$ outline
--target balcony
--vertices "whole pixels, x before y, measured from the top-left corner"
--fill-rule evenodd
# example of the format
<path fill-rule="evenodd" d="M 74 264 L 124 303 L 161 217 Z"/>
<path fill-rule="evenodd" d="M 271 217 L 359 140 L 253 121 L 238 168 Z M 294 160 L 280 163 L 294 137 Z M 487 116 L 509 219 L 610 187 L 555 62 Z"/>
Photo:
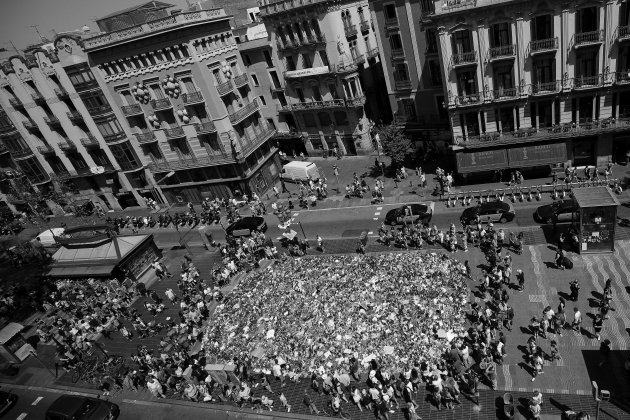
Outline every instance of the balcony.
<path fill-rule="evenodd" d="M 551 127 L 529 128 L 522 128 L 512 132 L 494 133 L 483 134 L 479 136 L 469 136 L 466 138 L 459 136 L 455 138 L 455 144 L 466 149 L 473 149 L 508 144 L 512 145 L 544 141 L 547 140 L 554 141 L 559 139 L 581 137 L 607 133 L 626 132 L 630 129 L 630 118 L 606 118 L 608 119 L 579 123 L 580 124 L 571 122 L 563 124 L 557 124 Z"/>
<path fill-rule="evenodd" d="M 41 131 L 40 130 L 38 126 L 34 121 L 30 120 L 26 120 L 22 122 L 24 126 L 28 131 L 33 133 L 33 132 L 37 133 Z"/>
<path fill-rule="evenodd" d="M 358 63 L 356 59 L 352 59 L 352 61 L 344 63 L 345 62 L 340 62 L 340 63 L 333 67 L 334 72 L 340 74 L 342 74 L 354 72 L 358 70 Z"/>
<path fill-rule="evenodd" d="M 630 40 L 630 25 L 626 26 L 621 26 L 617 27 L 616 32 L 614 38 L 616 38 L 618 42 L 623 42 L 629 40 Z"/>
<path fill-rule="evenodd" d="M 22 102 L 17 98 L 10 98 L 9 101 L 10 105 L 17 109 L 18 108 L 24 108 L 24 106 Z"/>
<path fill-rule="evenodd" d="M 394 82 L 394 86 L 395 90 L 410 90 L 411 88 L 411 81 L 409 80 L 397 80 Z"/>
<path fill-rule="evenodd" d="M 362 33 L 367 32 L 369 31 L 371 26 L 369 21 L 365 20 L 361 20 L 360 23 L 360 29 Z"/>
<path fill-rule="evenodd" d="M 453 102 L 448 105 L 457 107 L 474 106 L 483 103 L 483 95 L 479 93 L 473 93 L 469 94 L 461 95 L 453 97 Z"/>
<path fill-rule="evenodd" d="M 351 23 L 345 23 L 344 26 L 344 32 L 346 37 L 352 37 L 357 35 L 358 31 L 355 25 Z"/>
<path fill-rule="evenodd" d="M 219 94 L 219 95 L 223 96 L 229 94 L 233 89 L 234 88 L 231 80 L 226 81 L 220 84 L 216 85 L 216 88 Z"/>
<path fill-rule="evenodd" d="M 292 110 L 296 111 L 300 111 L 316 109 L 322 109 L 343 108 L 345 107 L 345 103 L 343 99 L 332 99 L 334 100 L 323 101 L 301 102 L 295 103 L 290 106 Z"/>
<path fill-rule="evenodd" d="M 388 29 L 394 29 L 399 27 L 399 25 L 397 17 L 393 17 L 395 18 L 389 18 L 385 19 L 385 27 Z"/>
<path fill-rule="evenodd" d="M 56 116 L 44 116 L 43 118 L 47 125 L 48 124 L 50 126 L 60 126 L 61 124 L 59 120 Z"/>
<path fill-rule="evenodd" d="M 45 102 L 45 101 L 44 97 L 40 94 L 36 92 L 31 94 L 31 97 L 35 103 L 40 104 L 44 104 Z"/>
<path fill-rule="evenodd" d="M 153 99 L 149 102 L 153 110 L 158 110 L 162 109 L 171 108 L 172 106 L 170 99 L 166 97 L 167 98 Z"/>
<path fill-rule="evenodd" d="M 126 105 L 121 107 L 122 112 L 125 116 L 129 116 L 141 114 L 143 111 L 140 105 L 138 104 L 133 104 L 129 105 Z"/>
<path fill-rule="evenodd" d="M 256 98 L 251 102 L 247 103 L 246 105 L 236 110 L 229 114 L 229 119 L 232 124 L 238 124 L 248 116 L 253 113 L 259 110 L 259 106 Z"/>
<path fill-rule="evenodd" d="M 246 85 L 248 82 L 248 75 L 246 74 L 241 74 L 239 75 L 234 77 L 234 85 L 237 87 L 235 88 L 239 88 Z"/>
<path fill-rule="evenodd" d="M 506 45 L 500 46 L 489 48 L 487 60 L 491 61 L 495 61 L 515 58 L 516 45 Z"/>
<path fill-rule="evenodd" d="M 595 75 L 593 76 L 581 76 L 573 78 L 573 89 L 582 89 L 597 88 L 602 86 L 603 82 L 601 75 Z"/>
<path fill-rule="evenodd" d="M 366 100 L 366 98 L 363 94 L 354 98 L 352 98 L 346 99 L 346 106 L 350 108 L 357 107 L 361 107 L 365 104 Z"/>
<path fill-rule="evenodd" d="M 175 170 L 189 169 L 208 166 L 213 166 L 226 163 L 233 163 L 234 159 L 226 154 L 228 153 L 220 153 L 215 155 L 206 157 L 191 157 L 170 161 L 161 161 L 150 163 L 147 168 L 152 172 L 163 172 Z"/>
<path fill-rule="evenodd" d="M 197 123 L 194 124 L 195 129 L 198 134 L 214 133 L 216 132 L 216 128 L 211 120 L 207 122 Z"/>
<path fill-rule="evenodd" d="M 518 99 L 520 96 L 520 89 L 516 87 L 512 87 L 508 88 L 503 88 L 492 91 L 492 101 L 505 101 Z"/>
<path fill-rule="evenodd" d="M 279 113 L 282 112 L 291 112 L 291 104 L 276 104 L 276 109 Z"/>
<path fill-rule="evenodd" d="M 630 71 L 627 71 L 623 72 L 618 72 L 614 73 L 614 76 L 613 83 L 620 85 L 630 84 Z"/>
<path fill-rule="evenodd" d="M 69 97 L 69 93 L 62 87 L 58 87 L 53 89 L 57 97 L 62 98 L 67 98 Z"/>
<path fill-rule="evenodd" d="M 378 56 L 379 55 L 379 51 L 378 47 L 376 47 L 369 50 L 368 50 L 366 54 L 368 59 L 370 59 Z"/>
<path fill-rule="evenodd" d="M 583 47 L 591 45 L 597 45 L 603 42 L 604 38 L 604 34 L 603 30 L 597 30 L 593 31 L 578 33 L 574 34 L 574 38 L 573 47 L 578 48 Z"/>
<path fill-rule="evenodd" d="M 196 91 L 196 92 L 182 94 L 182 99 L 185 104 L 190 104 L 199 103 L 204 101 L 204 97 L 200 91 Z"/>
<path fill-rule="evenodd" d="M 237 160 L 241 161 L 247 158 L 253 151 L 257 149 L 265 142 L 275 134 L 276 130 L 272 128 L 268 127 L 269 128 L 264 128 L 261 132 L 256 134 L 254 138 L 249 140 L 242 148 L 237 156 Z"/>
<path fill-rule="evenodd" d="M 67 140 L 58 144 L 59 149 L 65 152 L 72 151 L 76 150 L 77 148 L 76 146 L 71 140 L 67 139 Z"/>
<path fill-rule="evenodd" d="M 182 127 L 176 127 L 172 128 L 166 129 L 164 131 L 167 139 L 175 139 L 183 137 L 185 137 L 185 135 L 184 131 Z"/>
<path fill-rule="evenodd" d="M 292 39 L 287 37 L 285 41 L 279 38 L 277 40 L 277 45 L 279 50 L 283 51 L 285 50 L 298 49 L 302 47 L 315 47 L 319 45 L 326 45 L 326 39 L 324 34 L 308 34 L 306 38 L 299 39 L 299 38 Z"/>
<path fill-rule="evenodd" d="M 107 104 L 108 105 L 103 105 L 96 107 L 92 108 L 88 108 L 88 113 L 93 116 L 97 116 L 112 112 L 112 108 Z"/>
<path fill-rule="evenodd" d="M 14 159 L 19 159 L 28 157 L 32 155 L 33 155 L 33 151 L 29 148 L 24 148 L 26 149 L 14 150 L 10 150 L 10 153 Z"/>
<path fill-rule="evenodd" d="M 144 131 L 142 132 L 134 133 L 135 136 L 140 144 L 144 144 L 149 143 L 156 142 L 157 140 L 153 131 Z"/>
<path fill-rule="evenodd" d="M 75 84 L 73 84 L 73 86 L 77 92 L 82 91 L 94 89 L 99 87 L 98 82 L 95 80 L 89 80 L 87 81 L 82 82 Z"/>
<path fill-rule="evenodd" d="M 37 149 L 40 154 L 44 155 L 48 155 L 55 154 L 55 152 L 53 148 L 51 146 L 47 145 L 42 145 L 44 146 L 38 146 Z"/>
<path fill-rule="evenodd" d="M 468 7 L 475 7 L 476 5 L 476 0 L 442 0 L 442 9 L 449 11 L 455 9 L 463 8 Z"/>
<path fill-rule="evenodd" d="M 103 137 L 106 143 L 116 143 L 121 141 L 126 140 L 126 134 L 123 132 L 118 132 L 120 133 L 116 133 L 108 135 L 103 135 Z"/>
<path fill-rule="evenodd" d="M 88 135 L 88 137 L 80 139 L 81 144 L 87 149 L 91 149 L 100 148 L 100 145 L 98 141 L 94 136 L 90 135 Z"/>
<path fill-rule="evenodd" d="M 405 58 L 405 54 L 403 49 L 401 48 L 399 49 L 392 49 L 391 52 L 391 58 L 394 59 L 403 59 Z"/>
<path fill-rule="evenodd" d="M 530 55 L 534 55 L 546 53 L 551 52 L 555 52 L 558 48 L 558 40 L 557 36 L 552 38 L 549 38 L 537 40 L 530 41 L 528 49 Z"/>
<path fill-rule="evenodd" d="M 82 122 L 84 121 L 82 115 L 77 111 L 68 111 L 67 114 L 68 119 L 74 122 Z"/>
<path fill-rule="evenodd" d="M 477 55 L 476 51 L 469 51 L 471 52 L 466 52 L 458 54 L 454 54 L 452 57 L 452 68 L 467 66 L 472 65 L 477 65 Z"/>
<path fill-rule="evenodd" d="M 530 94 L 536 96 L 551 94 L 554 94 L 560 91 L 560 81 L 553 81 L 547 82 L 534 83 L 530 85 Z"/>

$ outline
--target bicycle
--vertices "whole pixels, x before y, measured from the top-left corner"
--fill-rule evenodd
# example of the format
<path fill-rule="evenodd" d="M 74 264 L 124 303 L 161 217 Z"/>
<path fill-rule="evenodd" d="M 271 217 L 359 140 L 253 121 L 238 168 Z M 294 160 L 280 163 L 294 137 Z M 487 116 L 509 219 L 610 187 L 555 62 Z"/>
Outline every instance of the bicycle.
<path fill-rule="evenodd" d="M 88 377 L 94 373 L 98 367 L 99 361 L 97 354 L 85 355 L 80 361 L 78 361 L 75 365 L 73 369 L 71 379 L 73 383 L 77 383 L 79 380 L 83 379 L 84 381 L 88 379 Z"/>

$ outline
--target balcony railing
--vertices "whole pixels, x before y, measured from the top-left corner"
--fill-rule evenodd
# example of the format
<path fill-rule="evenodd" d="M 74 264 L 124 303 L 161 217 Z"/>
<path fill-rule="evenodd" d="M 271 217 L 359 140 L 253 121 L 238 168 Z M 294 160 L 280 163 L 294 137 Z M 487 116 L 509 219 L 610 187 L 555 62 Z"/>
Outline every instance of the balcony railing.
<path fill-rule="evenodd" d="M 164 131 L 167 138 L 168 139 L 175 139 L 183 137 L 185 137 L 185 133 L 182 127 L 176 127 L 172 128 L 166 129 Z"/>
<path fill-rule="evenodd" d="M 237 157 L 238 161 L 243 160 L 253 151 L 270 138 L 275 134 L 276 130 L 272 128 L 266 128 L 261 132 L 256 134 L 254 138 L 249 140 L 242 148 L 239 155 Z"/>
<path fill-rule="evenodd" d="M 129 104 L 131 105 L 126 105 L 121 107 L 121 109 L 124 115 L 129 116 L 134 115 L 141 114 L 143 111 L 140 105 L 138 104 Z"/>
<path fill-rule="evenodd" d="M 291 104 L 291 108 L 295 111 L 318 109 L 337 108 L 341 108 L 345 107 L 345 103 L 343 99 L 335 99 L 331 100 L 323 101 L 301 102 Z"/>
<path fill-rule="evenodd" d="M 123 132 L 113 134 L 109 135 L 103 135 L 105 142 L 109 143 L 113 143 L 121 141 L 126 139 L 126 134 Z"/>
<path fill-rule="evenodd" d="M 81 91 L 93 89 L 99 87 L 98 82 L 95 80 L 90 80 L 86 81 L 74 84 L 73 85 L 76 91 Z"/>
<path fill-rule="evenodd" d="M 225 153 L 221 153 L 208 157 L 192 157 L 171 161 L 153 162 L 148 165 L 148 169 L 153 172 L 161 172 L 175 170 L 187 169 L 200 167 L 218 165 L 216 164 L 223 163 L 234 162 L 234 158 L 230 157 Z"/>
<path fill-rule="evenodd" d="M 236 124 L 240 122 L 248 116 L 254 112 L 259 110 L 259 105 L 256 98 L 251 102 L 247 103 L 246 105 L 236 110 L 229 114 L 229 119 L 232 124 Z"/>
<path fill-rule="evenodd" d="M 369 31 L 370 27 L 371 26 L 369 21 L 365 20 L 361 20 L 360 22 L 360 26 L 361 32 L 365 32 Z"/>
<path fill-rule="evenodd" d="M 530 95 L 543 95 L 548 94 L 555 93 L 560 91 L 560 81 L 552 81 L 550 82 L 546 82 L 532 83 L 530 86 Z"/>
<path fill-rule="evenodd" d="M 473 93 L 471 94 L 461 95 L 453 97 L 453 104 L 456 106 L 464 106 L 475 105 L 479 104 L 483 102 L 483 95 L 480 93 Z"/>
<path fill-rule="evenodd" d="M 93 116 L 101 115 L 107 113 L 112 112 L 112 108 L 108 105 L 101 105 L 101 106 L 90 108 L 88 108 L 88 113 Z"/>
<path fill-rule="evenodd" d="M 598 87 L 602 86 L 603 81 L 601 75 L 596 75 L 592 76 L 581 76 L 573 78 L 573 89 L 582 89 Z"/>
<path fill-rule="evenodd" d="M 91 135 L 88 135 L 88 137 L 80 139 L 81 144 L 86 148 L 98 148 L 100 147 L 99 143 L 97 139 Z"/>
<path fill-rule="evenodd" d="M 378 47 L 376 47 L 369 50 L 368 49 L 367 55 L 366 53 L 368 59 L 370 59 L 379 55 L 379 51 Z"/>
<path fill-rule="evenodd" d="M 169 108 L 173 106 L 172 105 L 171 102 L 169 98 L 162 98 L 158 99 L 154 99 L 150 101 L 150 106 L 151 104 L 152 109 L 156 110 Z"/>
<path fill-rule="evenodd" d="M 620 42 L 625 41 L 630 39 L 630 25 L 626 25 L 628 26 L 619 26 L 616 31 L 616 39 Z"/>
<path fill-rule="evenodd" d="M 83 118 L 81 114 L 77 111 L 71 111 L 67 112 L 67 117 L 72 121 L 83 121 Z"/>
<path fill-rule="evenodd" d="M 520 97 L 520 92 L 519 88 L 515 87 L 508 88 L 502 88 L 492 91 L 492 100 L 498 101 L 505 100 L 509 100 L 516 99 Z"/>
<path fill-rule="evenodd" d="M 35 132 L 39 132 L 40 130 L 38 126 L 34 121 L 30 120 L 27 120 L 23 121 L 24 128 L 32 132 L 35 131 Z"/>
<path fill-rule="evenodd" d="M 241 74 L 239 75 L 234 77 L 234 85 L 238 88 L 239 88 L 247 84 L 248 82 L 248 75 L 246 74 Z"/>
<path fill-rule="evenodd" d="M 15 150 L 11 150 L 10 152 L 13 158 L 23 158 L 29 156 L 33 154 L 33 151 L 29 148 L 24 148 L 26 149 Z"/>
<path fill-rule="evenodd" d="M 67 98 L 69 95 L 67 91 L 62 87 L 53 88 L 56 95 L 60 98 Z"/>
<path fill-rule="evenodd" d="M 399 25 L 397 17 L 393 17 L 395 18 L 391 18 L 385 19 L 385 24 L 386 28 L 394 28 L 399 26 Z"/>
<path fill-rule="evenodd" d="M 44 118 L 43 118 L 46 123 L 51 126 L 56 126 L 60 125 L 60 123 L 59 119 L 55 116 L 44 116 Z"/>
<path fill-rule="evenodd" d="M 324 34 L 308 34 L 307 37 L 300 40 L 299 38 L 292 39 L 287 37 L 284 41 L 278 37 L 277 41 L 278 49 L 281 50 L 297 49 L 301 47 L 311 47 L 326 43 L 326 39 Z"/>
<path fill-rule="evenodd" d="M 577 48 L 581 46 L 599 43 L 603 42 L 604 36 L 603 30 L 597 30 L 593 31 L 579 33 L 576 33 L 574 37 L 574 46 Z"/>
<path fill-rule="evenodd" d="M 220 84 L 216 85 L 216 88 L 219 94 L 219 95 L 223 96 L 233 91 L 233 85 L 231 79 L 227 81 Z"/>
<path fill-rule="evenodd" d="M 454 54 L 452 57 L 452 63 L 453 67 L 468 65 L 475 64 L 477 63 L 477 55 L 476 51 L 471 51 L 458 54 Z"/>
<path fill-rule="evenodd" d="M 157 141 L 155 134 L 151 131 L 142 131 L 144 132 L 134 133 L 134 134 L 137 139 L 139 143 L 149 143 Z"/>
<path fill-rule="evenodd" d="M 37 149 L 38 150 L 40 154 L 44 155 L 55 154 L 55 152 L 53 148 L 51 146 L 47 145 L 42 145 L 44 146 L 38 146 Z"/>
<path fill-rule="evenodd" d="M 394 59 L 403 59 L 405 58 L 405 54 L 403 49 L 402 48 L 398 48 L 396 49 L 392 49 L 391 52 L 391 57 Z"/>
<path fill-rule="evenodd" d="M 630 83 L 630 69 L 629 71 L 621 72 L 615 72 L 613 82 L 616 84 L 626 84 Z"/>
<path fill-rule="evenodd" d="M 24 106 L 22 102 L 17 98 L 11 98 L 10 97 L 9 102 L 14 108 L 23 108 Z"/>
<path fill-rule="evenodd" d="M 411 89 L 411 81 L 409 80 L 398 80 L 394 82 L 395 91 L 396 90 L 407 90 Z"/>
<path fill-rule="evenodd" d="M 483 134 L 479 136 L 469 136 L 466 138 L 459 136 L 455 138 L 455 144 L 465 148 L 478 148 L 504 144 L 508 144 L 527 143 L 576 137 L 589 136 L 606 133 L 624 132 L 630 129 L 630 118 L 625 117 L 616 119 L 612 118 L 587 122 L 558 124 L 549 127 L 531 128 L 523 128 L 513 131 L 507 131 Z"/>
<path fill-rule="evenodd" d="M 554 38 L 549 38 L 537 40 L 530 41 L 529 48 L 530 55 L 552 51 L 558 50 L 558 37 L 552 37 Z"/>
<path fill-rule="evenodd" d="M 78 149 L 77 148 L 75 143 L 70 140 L 69 139 L 65 141 L 58 144 L 60 150 L 65 151 L 69 151 Z"/>
<path fill-rule="evenodd" d="M 442 7 L 447 10 L 455 9 L 460 8 L 472 6 L 472 7 L 476 6 L 476 0 L 443 0 Z"/>
<path fill-rule="evenodd" d="M 182 95 L 182 99 L 185 104 L 190 104 L 202 102 L 204 101 L 204 97 L 200 91 L 196 91 L 196 92 L 189 93 L 185 93 Z"/>
<path fill-rule="evenodd" d="M 491 61 L 509 58 L 514 58 L 516 49 L 516 47 L 513 43 L 513 45 L 506 45 L 494 47 L 490 48 L 488 52 L 488 59 Z"/>
<path fill-rule="evenodd" d="M 355 24 L 350 23 L 346 23 L 348 24 L 344 24 L 344 28 L 345 36 L 348 37 L 356 36 L 358 32 L 358 31 Z"/>
<path fill-rule="evenodd" d="M 196 132 L 200 134 L 207 133 L 211 133 L 216 132 L 216 128 L 212 121 L 208 121 L 210 122 L 195 123 L 194 125 Z"/>
<path fill-rule="evenodd" d="M 352 98 L 346 99 L 346 106 L 349 107 L 362 107 L 365 103 L 367 98 L 363 95 L 361 95 L 354 98 Z"/>

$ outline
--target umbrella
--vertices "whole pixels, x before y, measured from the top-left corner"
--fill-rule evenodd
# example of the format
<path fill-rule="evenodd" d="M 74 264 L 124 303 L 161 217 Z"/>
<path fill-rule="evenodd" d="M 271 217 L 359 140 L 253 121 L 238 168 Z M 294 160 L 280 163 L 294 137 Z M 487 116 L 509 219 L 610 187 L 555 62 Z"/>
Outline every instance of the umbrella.
<path fill-rule="evenodd" d="M 293 240 L 296 237 L 297 233 L 296 231 L 292 230 L 288 231 L 290 232 L 286 232 L 282 234 L 283 236 L 289 240 Z"/>

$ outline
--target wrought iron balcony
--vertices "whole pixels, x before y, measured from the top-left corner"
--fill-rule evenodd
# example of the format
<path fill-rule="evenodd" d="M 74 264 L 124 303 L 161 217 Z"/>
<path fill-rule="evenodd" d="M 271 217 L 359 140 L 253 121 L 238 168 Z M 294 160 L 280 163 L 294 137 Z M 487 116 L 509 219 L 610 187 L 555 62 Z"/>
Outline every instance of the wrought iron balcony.
<path fill-rule="evenodd" d="M 166 97 L 167 98 L 153 99 L 150 102 L 152 109 L 157 110 L 169 108 L 173 107 L 172 106 L 170 99 Z"/>
<path fill-rule="evenodd" d="M 630 69 L 629 71 L 621 72 L 615 72 L 613 82 L 618 85 L 630 84 Z"/>
<path fill-rule="evenodd" d="M 362 107 L 365 103 L 367 98 L 363 95 L 361 95 L 354 98 L 352 98 L 346 99 L 346 106 L 349 107 Z"/>
<path fill-rule="evenodd" d="M 255 135 L 253 139 L 251 138 L 245 143 L 237 156 L 237 161 L 242 161 L 255 150 L 259 148 L 259 147 L 276 133 L 276 130 L 270 127 L 266 127 L 260 132 Z"/>
<path fill-rule="evenodd" d="M 452 67 L 458 67 L 472 65 L 477 64 L 477 55 L 476 51 L 471 51 L 458 54 L 454 54 L 452 57 Z"/>
<path fill-rule="evenodd" d="M 204 101 L 204 97 L 200 91 L 196 91 L 196 92 L 189 93 L 185 93 L 182 95 L 182 99 L 185 104 L 190 104 L 202 102 Z"/>
<path fill-rule="evenodd" d="M 108 135 L 103 135 L 103 137 L 106 143 L 114 143 L 126 140 L 126 134 L 123 132 L 118 132 L 120 133 L 116 133 Z"/>
<path fill-rule="evenodd" d="M 370 27 L 371 26 L 369 21 L 365 20 L 361 20 L 360 22 L 360 26 L 361 32 L 365 32 L 369 31 Z"/>
<path fill-rule="evenodd" d="M 346 62 L 348 63 L 341 62 L 335 66 L 333 66 L 333 71 L 339 74 L 348 73 L 354 72 L 358 70 L 358 63 L 354 61 L 354 59 L 350 62 Z"/>
<path fill-rule="evenodd" d="M 615 38 L 620 42 L 630 40 L 630 25 L 626 25 L 628 26 L 620 26 L 616 29 L 616 33 L 614 37 Z"/>
<path fill-rule="evenodd" d="M 29 148 L 23 148 L 25 149 L 15 150 L 10 150 L 11 156 L 15 159 L 24 158 L 32 155 L 33 151 Z"/>
<path fill-rule="evenodd" d="M 89 108 L 88 109 L 88 113 L 93 116 L 96 116 L 112 112 L 112 108 L 107 104 L 108 105 L 102 105 L 97 107 Z"/>
<path fill-rule="evenodd" d="M 365 58 L 363 54 L 359 54 L 353 58 L 353 63 L 357 65 L 361 65 L 365 63 Z"/>
<path fill-rule="evenodd" d="M 594 75 L 592 76 L 581 76 L 573 78 L 573 89 L 581 89 L 596 88 L 602 86 L 603 82 L 601 75 Z"/>
<path fill-rule="evenodd" d="M 88 135 L 88 137 L 80 139 L 81 144 L 86 148 L 100 148 L 100 145 L 98 141 L 94 136 L 90 135 Z"/>
<path fill-rule="evenodd" d="M 529 54 L 534 55 L 548 52 L 552 52 L 558 49 L 558 40 L 557 36 L 552 38 L 549 38 L 537 40 L 530 41 L 529 46 Z"/>
<path fill-rule="evenodd" d="M 35 103 L 41 104 L 45 103 L 45 99 L 44 98 L 40 93 L 36 92 L 31 94 L 31 97 Z"/>
<path fill-rule="evenodd" d="M 317 109 L 344 108 L 346 106 L 343 99 L 332 99 L 334 100 L 323 101 L 301 102 L 291 104 L 290 108 L 295 111 L 299 111 Z"/>
<path fill-rule="evenodd" d="M 40 130 L 37 124 L 33 121 L 29 119 L 29 120 L 22 121 L 24 126 L 29 132 L 40 132 Z"/>
<path fill-rule="evenodd" d="M 554 94 L 560 91 L 561 84 L 560 81 L 552 81 L 550 82 L 544 82 L 532 83 L 530 86 L 530 94 L 535 96 L 540 95 Z"/>
<path fill-rule="evenodd" d="M 259 110 L 259 105 L 256 97 L 253 101 L 248 103 L 244 106 L 236 110 L 229 114 L 229 119 L 232 124 L 237 124 L 243 120 L 248 116 L 253 113 Z"/>
<path fill-rule="evenodd" d="M 358 31 L 355 25 L 351 23 L 347 23 L 345 24 L 344 25 L 344 32 L 346 37 L 352 37 L 357 35 Z"/>
<path fill-rule="evenodd" d="M 157 140 L 153 131 L 142 131 L 144 132 L 134 133 L 134 134 L 138 141 L 138 142 L 142 144 L 147 143 L 156 142 Z"/>
<path fill-rule="evenodd" d="M 184 137 L 186 136 L 182 127 L 175 127 L 173 128 L 165 129 L 164 131 L 167 138 L 168 139 L 174 139 Z"/>
<path fill-rule="evenodd" d="M 212 166 L 224 163 L 234 162 L 234 158 L 228 156 L 227 153 L 222 152 L 215 155 L 204 157 L 194 157 L 192 156 L 176 160 L 162 161 L 156 161 L 148 165 L 148 169 L 152 172 L 161 172 L 202 167 L 207 166 Z"/>
<path fill-rule="evenodd" d="M 401 48 L 397 49 L 392 49 L 391 51 L 391 55 L 392 59 L 403 59 L 405 58 L 405 54 L 403 49 Z"/>
<path fill-rule="evenodd" d="M 68 113 L 67 111 L 67 116 L 71 121 L 76 122 L 82 122 L 84 121 L 82 115 L 77 111 L 69 111 Z"/>
<path fill-rule="evenodd" d="M 95 80 L 90 80 L 86 81 L 74 84 L 73 85 L 76 91 L 81 91 L 94 89 L 99 87 L 98 82 Z"/>
<path fill-rule="evenodd" d="M 4 126 L 0 127 L 0 135 L 3 135 L 15 132 L 17 129 L 13 124 L 9 123 L 9 125 Z"/>
<path fill-rule="evenodd" d="M 37 149 L 38 150 L 40 154 L 45 155 L 55 154 L 55 152 L 53 148 L 51 146 L 47 145 L 42 145 L 44 146 L 38 146 Z"/>
<path fill-rule="evenodd" d="M 366 53 L 368 59 L 370 59 L 379 55 L 379 51 L 378 47 L 376 47 L 369 50 L 368 49 L 367 55 Z"/>
<path fill-rule="evenodd" d="M 324 34 L 308 34 L 306 37 L 301 39 L 297 38 L 292 39 L 287 37 L 284 41 L 280 38 L 277 39 L 278 50 L 283 50 L 298 49 L 302 47 L 314 47 L 318 45 L 325 44 L 326 40 Z"/>
<path fill-rule="evenodd" d="M 0 143 L 0 154 L 8 153 L 9 151 L 7 147 L 2 143 Z"/>
<path fill-rule="evenodd" d="M 9 102 L 14 108 L 24 108 L 24 106 L 22 102 L 17 98 L 11 98 L 10 97 Z"/>
<path fill-rule="evenodd" d="M 407 90 L 411 89 L 411 81 L 409 80 L 397 80 L 394 82 L 394 86 L 395 90 Z"/>
<path fill-rule="evenodd" d="M 453 102 L 449 105 L 458 107 L 459 106 L 469 106 L 478 105 L 483 103 L 484 96 L 480 93 L 473 93 L 469 94 L 461 95 L 453 97 Z"/>
<path fill-rule="evenodd" d="M 234 86 L 233 85 L 231 80 L 226 80 L 228 81 L 216 85 L 216 88 L 219 94 L 219 95 L 223 96 L 228 94 L 233 91 Z"/>
<path fill-rule="evenodd" d="M 492 91 L 492 95 L 491 99 L 494 101 L 501 101 L 518 99 L 520 96 L 520 89 L 517 87 L 513 87 L 505 88 L 506 87 Z"/>
<path fill-rule="evenodd" d="M 574 38 L 573 47 L 578 48 L 584 46 L 602 43 L 604 39 L 604 34 L 603 30 L 597 30 L 593 31 L 578 33 L 574 34 Z"/>
<path fill-rule="evenodd" d="M 131 105 L 126 105 L 121 107 L 121 109 L 124 115 L 128 116 L 141 114 L 143 111 L 140 105 L 138 104 L 129 104 Z"/>
<path fill-rule="evenodd" d="M 277 104 L 276 107 L 277 111 L 280 112 L 291 112 L 291 106 L 290 104 L 286 104 L 282 105 L 283 104 Z"/>
<path fill-rule="evenodd" d="M 472 7 L 476 6 L 476 0 L 443 0 L 442 3 L 442 8 L 448 10 L 455 9 L 472 6 Z"/>
<path fill-rule="evenodd" d="M 65 151 L 72 151 L 77 149 L 76 144 L 73 144 L 75 143 L 68 139 L 67 140 L 58 144 L 60 150 Z"/>
<path fill-rule="evenodd" d="M 490 48 L 488 52 L 488 61 L 494 61 L 506 59 L 511 59 L 515 57 L 516 47 L 513 43 L 513 45 L 506 45 L 494 47 Z"/>
<path fill-rule="evenodd" d="M 44 116 L 44 121 L 50 126 L 60 126 L 60 122 L 58 118 L 55 116 Z"/>
<path fill-rule="evenodd" d="M 200 134 L 216 132 L 216 128 L 213 123 L 212 121 L 207 121 L 209 122 L 195 123 L 194 125 L 196 132 Z"/>
<path fill-rule="evenodd" d="M 391 18 L 385 19 L 385 27 L 388 28 L 397 28 L 399 25 L 397 17 L 393 17 L 395 18 Z"/>
<path fill-rule="evenodd" d="M 238 88 L 239 88 L 247 84 L 248 82 L 248 75 L 244 73 L 234 77 L 234 85 Z"/>

